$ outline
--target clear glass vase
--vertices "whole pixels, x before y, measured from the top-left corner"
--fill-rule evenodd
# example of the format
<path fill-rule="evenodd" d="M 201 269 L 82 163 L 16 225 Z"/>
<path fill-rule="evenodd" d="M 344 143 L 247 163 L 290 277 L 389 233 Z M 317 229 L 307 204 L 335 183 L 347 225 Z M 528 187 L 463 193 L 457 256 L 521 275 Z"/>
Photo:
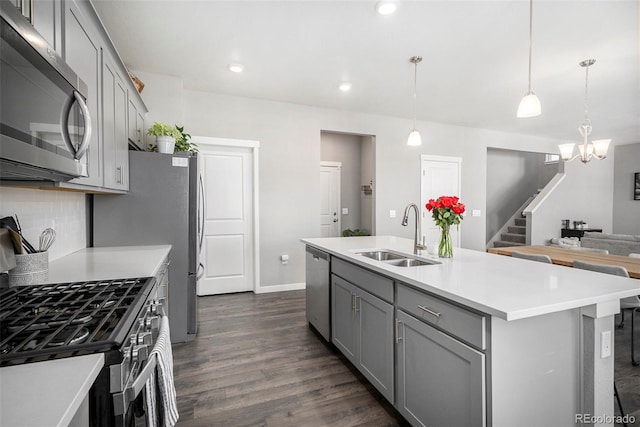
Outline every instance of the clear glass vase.
<path fill-rule="evenodd" d="M 450 234 L 450 225 L 446 225 L 441 227 L 441 238 L 440 243 L 438 249 L 438 253 L 439 257 L 446 258 L 451 258 L 453 255 L 453 249 L 452 242 Z"/>

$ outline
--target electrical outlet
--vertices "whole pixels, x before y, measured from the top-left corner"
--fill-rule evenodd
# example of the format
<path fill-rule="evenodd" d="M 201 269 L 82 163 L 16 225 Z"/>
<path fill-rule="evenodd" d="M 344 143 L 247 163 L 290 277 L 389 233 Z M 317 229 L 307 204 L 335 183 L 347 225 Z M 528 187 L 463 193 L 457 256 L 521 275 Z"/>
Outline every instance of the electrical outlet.
<path fill-rule="evenodd" d="M 606 358 L 611 356 L 611 348 L 612 344 L 611 339 L 611 331 L 605 331 L 601 333 L 601 358 Z"/>
<path fill-rule="evenodd" d="M 396 210 L 390 210 L 389 213 L 389 218 L 396 218 Z"/>

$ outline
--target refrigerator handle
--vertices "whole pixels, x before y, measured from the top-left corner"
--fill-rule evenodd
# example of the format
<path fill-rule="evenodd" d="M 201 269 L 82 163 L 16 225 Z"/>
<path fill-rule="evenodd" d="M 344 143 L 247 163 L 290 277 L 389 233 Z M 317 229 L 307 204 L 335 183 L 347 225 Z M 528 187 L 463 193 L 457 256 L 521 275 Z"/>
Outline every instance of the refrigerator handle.
<path fill-rule="evenodd" d="M 204 266 L 202 262 L 199 263 L 197 274 L 196 277 L 196 281 L 200 279 L 201 279 L 204 274 Z"/>
<path fill-rule="evenodd" d="M 198 210 L 198 214 L 199 218 L 198 217 L 199 237 L 199 247 L 202 251 L 202 247 L 204 235 L 204 212 L 205 198 L 204 187 L 203 183 L 202 174 L 199 175 L 199 180 L 200 198 L 201 202 Z"/>

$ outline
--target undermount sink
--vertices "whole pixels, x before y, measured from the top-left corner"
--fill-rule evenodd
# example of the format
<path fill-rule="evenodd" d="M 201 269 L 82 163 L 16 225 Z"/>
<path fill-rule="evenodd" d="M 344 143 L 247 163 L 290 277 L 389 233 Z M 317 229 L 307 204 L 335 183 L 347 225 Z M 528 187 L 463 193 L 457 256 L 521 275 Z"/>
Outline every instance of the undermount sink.
<path fill-rule="evenodd" d="M 389 250 L 371 250 L 367 251 L 356 252 L 358 254 L 371 259 L 382 262 L 386 264 L 401 267 L 413 267 L 420 266 L 442 264 L 438 261 L 424 258 L 420 258 L 413 256 Z"/>
<path fill-rule="evenodd" d="M 433 265 L 437 263 L 435 262 L 427 262 L 422 260 L 410 258 L 403 258 L 405 259 L 394 260 L 387 262 L 388 264 L 401 267 L 408 267 L 428 265 Z"/>
<path fill-rule="evenodd" d="M 380 251 L 359 252 L 360 255 L 379 261 L 400 260 L 405 259 L 406 256 L 399 254 L 387 251 L 380 250 Z"/>

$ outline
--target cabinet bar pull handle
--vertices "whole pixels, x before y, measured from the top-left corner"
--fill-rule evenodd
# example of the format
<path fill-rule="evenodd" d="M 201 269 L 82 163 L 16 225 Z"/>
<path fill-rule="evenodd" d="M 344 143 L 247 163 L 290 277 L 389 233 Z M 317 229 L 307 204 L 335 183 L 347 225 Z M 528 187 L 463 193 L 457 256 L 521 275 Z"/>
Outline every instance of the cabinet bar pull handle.
<path fill-rule="evenodd" d="M 351 304 L 352 314 L 355 310 L 355 295 L 352 291 L 351 293 Z"/>
<path fill-rule="evenodd" d="M 356 313 L 360 311 L 359 307 L 358 306 L 358 300 L 360 297 L 356 294 L 354 294 L 355 299 L 354 297 L 355 302 L 354 307 Z"/>
<path fill-rule="evenodd" d="M 424 306 L 420 305 L 418 305 L 418 308 L 438 318 L 440 317 L 441 313 L 435 312 L 431 310 Z"/>
<path fill-rule="evenodd" d="M 397 345 L 401 339 L 402 341 L 402 338 L 399 333 L 399 326 L 402 322 L 400 320 L 396 319 L 395 323 L 396 335 L 396 339 L 395 341 Z"/>

